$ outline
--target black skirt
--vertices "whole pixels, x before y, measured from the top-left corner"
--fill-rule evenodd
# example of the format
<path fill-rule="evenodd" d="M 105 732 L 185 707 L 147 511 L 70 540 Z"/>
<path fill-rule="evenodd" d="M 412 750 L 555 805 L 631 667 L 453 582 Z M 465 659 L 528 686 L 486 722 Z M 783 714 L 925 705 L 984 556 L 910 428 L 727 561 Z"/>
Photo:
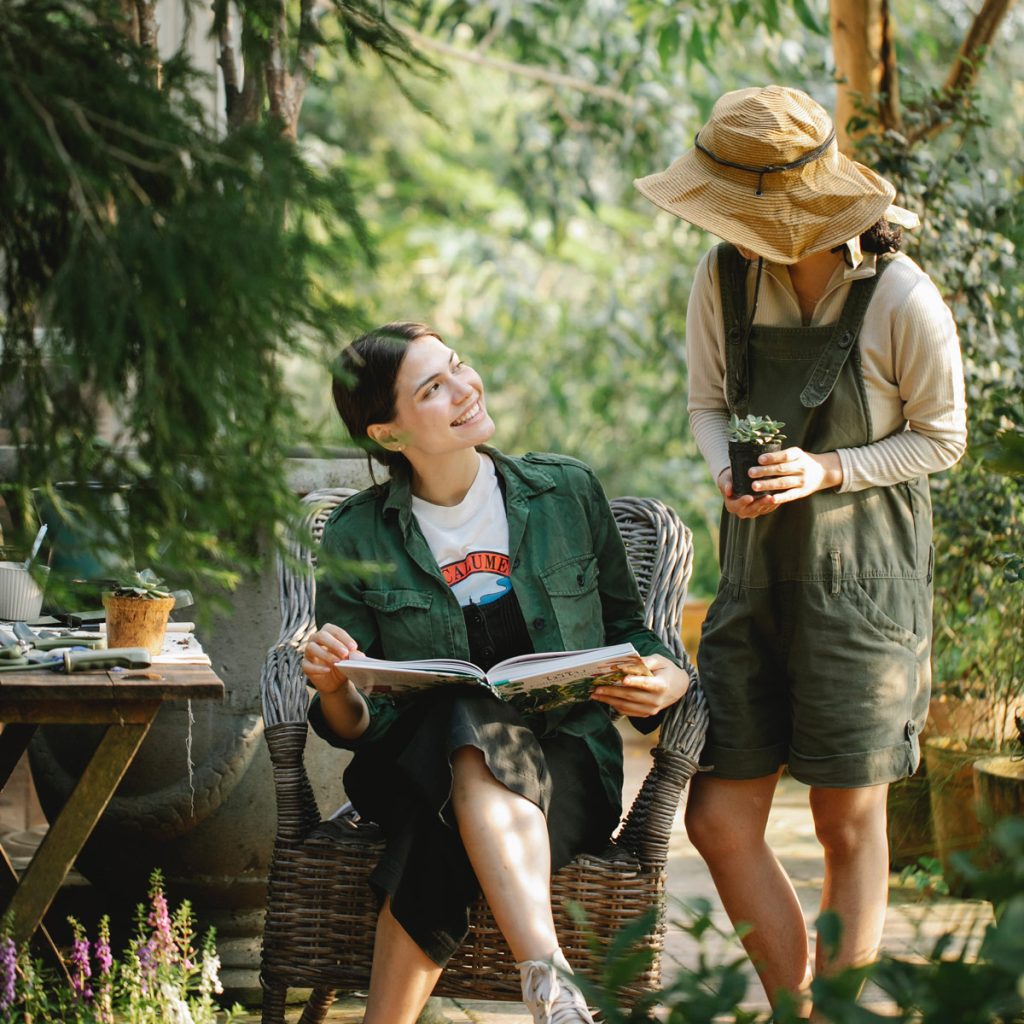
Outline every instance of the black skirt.
<path fill-rule="evenodd" d="M 381 825 L 387 847 L 370 878 L 379 899 L 391 896 L 391 913 L 428 957 L 442 967 L 467 935 L 469 908 L 481 891 L 459 836 L 450 801 L 453 783 L 451 761 L 454 752 L 465 745 L 481 750 L 494 777 L 510 790 L 531 801 L 545 813 L 551 845 L 552 870 L 558 870 L 580 852 L 602 852 L 618 822 L 619 809 L 610 805 L 593 756 L 583 739 L 556 732 L 538 736 L 539 722 L 528 722 L 513 708 L 479 687 L 445 687 L 417 697 L 417 714 L 404 714 L 378 742 L 359 748 L 345 773 L 345 789 L 360 815 Z"/>

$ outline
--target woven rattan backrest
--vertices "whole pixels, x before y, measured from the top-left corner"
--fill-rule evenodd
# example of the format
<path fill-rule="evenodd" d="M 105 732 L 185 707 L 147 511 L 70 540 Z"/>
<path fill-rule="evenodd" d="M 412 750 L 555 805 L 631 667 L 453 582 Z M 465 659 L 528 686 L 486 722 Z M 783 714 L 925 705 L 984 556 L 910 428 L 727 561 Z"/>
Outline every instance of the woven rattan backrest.
<path fill-rule="evenodd" d="M 265 725 L 306 721 L 308 698 L 305 678 L 301 671 L 301 653 L 316 627 L 314 612 L 316 551 L 322 538 L 324 525 L 335 508 L 356 491 L 350 488 L 331 488 L 311 492 L 302 499 L 304 514 L 286 539 L 284 551 L 277 559 L 278 594 L 282 621 L 278 639 L 265 660 L 260 681 Z"/>

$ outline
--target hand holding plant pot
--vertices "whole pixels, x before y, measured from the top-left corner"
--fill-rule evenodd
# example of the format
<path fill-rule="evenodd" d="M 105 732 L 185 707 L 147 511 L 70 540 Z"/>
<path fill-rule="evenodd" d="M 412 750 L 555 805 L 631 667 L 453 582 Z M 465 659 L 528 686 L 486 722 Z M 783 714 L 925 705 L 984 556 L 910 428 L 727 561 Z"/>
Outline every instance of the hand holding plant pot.
<path fill-rule="evenodd" d="M 742 419 L 733 413 L 728 428 L 730 464 L 731 468 L 733 494 L 736 498 L 745 495 L 754 495 L 749 470 L 758 464 L 759 456 L 764 453 L 780 451 L 785 436 L 781 431 L 784 423 L 765 417 L 749 415 Z"/>

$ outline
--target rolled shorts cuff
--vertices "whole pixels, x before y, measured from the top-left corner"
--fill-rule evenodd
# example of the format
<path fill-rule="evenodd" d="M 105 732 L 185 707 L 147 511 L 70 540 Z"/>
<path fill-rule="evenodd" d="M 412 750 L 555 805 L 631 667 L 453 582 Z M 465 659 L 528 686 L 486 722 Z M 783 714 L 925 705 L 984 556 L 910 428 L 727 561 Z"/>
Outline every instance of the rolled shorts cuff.
<path fill-rule="evenodd" d="M 920 749 L 915 733 L 894 746 L 864 752 L 820 757 L 805 757 L 792 750 L 789 757 L 789 772 L 798 781 L 811 786 L 831 788 L 858 788 L 895 782 L 914 774 L 920 762 Z"/>
<path fill-rule="evenodd" d="M 735 780 L 744 780 L 764 777 L 775 773 L 787 760 L 789 753 L 787 745 L 783 743 L 752 749 L 736 749 L 707 743 L 703 749 L 701 756 L 701 771 L 713 777 Z"/>

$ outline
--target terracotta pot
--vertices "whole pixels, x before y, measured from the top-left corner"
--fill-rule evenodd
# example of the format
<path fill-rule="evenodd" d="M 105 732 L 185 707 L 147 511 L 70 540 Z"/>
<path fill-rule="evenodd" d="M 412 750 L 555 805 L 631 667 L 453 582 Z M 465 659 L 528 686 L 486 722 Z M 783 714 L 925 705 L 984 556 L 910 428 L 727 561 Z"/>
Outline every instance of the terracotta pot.
<path fill-rule="evenodd" d="M 158 654 L 161 650 L 170 613 L 175 603 L 174 597 L 160 598 L 124 597 L 106 593 L 102 599 L 107 618 L 107 647 L 139 647 L 147 649 L 151 654 Z"/>

